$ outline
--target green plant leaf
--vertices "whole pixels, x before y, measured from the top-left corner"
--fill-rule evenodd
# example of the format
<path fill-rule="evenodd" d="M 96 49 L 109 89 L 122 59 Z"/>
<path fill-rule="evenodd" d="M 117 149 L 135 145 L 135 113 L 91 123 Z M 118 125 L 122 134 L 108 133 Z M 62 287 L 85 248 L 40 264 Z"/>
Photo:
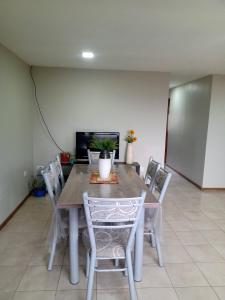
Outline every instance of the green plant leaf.
<path fill-rule="evenodd" d="M 103 150 L 112 151 L 117 149 L 118 147 L 118 145 L 116 141 L 112 141 L 114 140 L 108 138 L 102 139 L 93 138 L 89 148 L 101 151 Z"/>

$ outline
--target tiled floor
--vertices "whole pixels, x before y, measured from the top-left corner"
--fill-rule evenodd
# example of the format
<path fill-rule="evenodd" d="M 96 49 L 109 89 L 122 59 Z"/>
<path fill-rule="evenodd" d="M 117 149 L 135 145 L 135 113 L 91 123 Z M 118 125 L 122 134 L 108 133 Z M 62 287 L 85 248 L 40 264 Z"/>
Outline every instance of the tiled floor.
<path fill-rule="evenodd" d="M 178 175 L 174 174 L 167 195 L 164 205 L 164 232 L 162 244 L 165 263 L 165 268 L 160 268 L 157 263 L 155 251 L 149 244 L 146 239 L 145 243 L 144 256 L 143 281 L 136 284 L 138 299 L 145 300 L 213 300 L 218 299 L 225 300 L 225 192 L 202 192 Z M 74 286 L 69 283 L 68 249 L 66 245 L 61 245 L 55 258 L 53 271 L 48 272 L 46 268 L 48 254 L 48 246 L 46 242 L 51 219 L 51 205 L 46 199 L 36 199 L 31 197 L 23 206 L 0 233 L 0 300 L 14 299 L 19 300 L 53 300 L 85 299 L 86 280 L 84 274 L 84 258 L 80 256 L 81 276 L 80 284 Z M 121 273 L 105 273 L 96 275 L 94 298 L 100 300 L 129 299 L 127 279 Z"/>

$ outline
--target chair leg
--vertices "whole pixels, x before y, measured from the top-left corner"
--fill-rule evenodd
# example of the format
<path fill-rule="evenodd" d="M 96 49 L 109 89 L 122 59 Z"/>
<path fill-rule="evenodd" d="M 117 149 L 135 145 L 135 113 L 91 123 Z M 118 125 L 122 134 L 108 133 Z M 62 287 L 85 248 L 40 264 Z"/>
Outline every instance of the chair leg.
<path fill-rule="evenodd" d="M 160 267 L 164 267 L 162 266 L 164 265 L 162 256 L 161 249 L 160 241 L 158 237 L 155 238 L 156 242 L 156 249 L 158 257 L 159 265 Z"/>
<path fill-rule="evenodd" d="M 152 248 L 155 248 L 156 246 L 155 235 L 153 229 L 150 234 L 150 241 Z"/>
<path fill-rule="evenodd" d="M 88 279 L 90 267 L 90 256 L 89 251 L 87 251 L 86 256 L 86 276 Z"/>
<path fill-rule="evenodd" d="M 137 300 L 136 290 L 135 287 L 133 273 L 132 263 L 131 254 L 130 252 L 127 252 L 126 257 L 127 264 L 128 270 L 128 278 L 130 294 L 130 299 L 133 300 Z"/>
<path fill-rule="evenodd" d="M 119 259 L 115 259 L 115 267 L 119 267 Z"/>
<path fill-rule="evenodd" d="M 54 258 L 56 249 L 57 239 L 57 227 L 55 224 L 54 229 L 53 238 L 51 247 L 51 251 L 48 265 L 48 271 L 51 271 L 52 270 Z"/>
<path fill-rule="evenodd" d="M 90 265 L 89 269 L 88 282 L 87 295 L 86 299 L 88 300 L 92 300 L 93 287 L 94 279 L 95 266 L 96 260 L 96 255 L 92 253 L 91 254 Z"/>
<path fill-rule="evenodd" d="M 125 261 L 125 266 L 126 270 L 124 272 L 124 276 L 127 277 L 128 276 L 127 263 L 126 258 Z"/>

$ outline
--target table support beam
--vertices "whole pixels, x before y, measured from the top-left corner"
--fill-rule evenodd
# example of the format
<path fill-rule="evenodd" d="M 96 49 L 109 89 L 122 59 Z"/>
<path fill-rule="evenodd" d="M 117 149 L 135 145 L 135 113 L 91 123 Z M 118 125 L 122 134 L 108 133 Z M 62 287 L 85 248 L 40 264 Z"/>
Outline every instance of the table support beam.
<path fill-rule="evenodd" d="M 78 212 L 78 208 L 70 208 L 69 211 L 69 225 L 70 234 L 69 232 L 70 242 L 70 282 L 73 284 L 78 284 L 79 282 L 79 255 L 78 251 L 79 247 L 78 241 L 79 239 L 78 216 L 79 218 Z"/>
<path fill-rule="evenodd" d="M 139 223 L 137 227 L 135 243 L 135 254 L 134 273 L 134 280 L 140 282 L 138 281 L 142 281 L 143 257 L 143 253 L 144 235 L 144 216 L 145 210 L 143 207 L 141 214 Z"/>

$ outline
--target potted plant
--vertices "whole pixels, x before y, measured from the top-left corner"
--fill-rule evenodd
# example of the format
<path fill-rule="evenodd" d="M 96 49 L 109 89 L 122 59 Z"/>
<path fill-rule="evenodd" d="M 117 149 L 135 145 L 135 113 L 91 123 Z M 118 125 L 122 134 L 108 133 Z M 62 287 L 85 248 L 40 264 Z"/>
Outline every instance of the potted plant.
<path fill-rule="evenodd" d="M 117 142 L 112 140 L 108 138 L 102 139 L 93 138 L 93 139 L 90 145 L 90 148 L 95 150 L 96 151 L 100 151 L 99 160 L 99 170 L 100 178 L 105 179 L 106 179 L 109 177 L 111 169 L 111 159 L 110 152 L 118 148 Z"/>
<path fill-rule="evenodd" d="M 42 176 L 42 174 L 41 176 L 40 174 L 35 177 L 34 178 L 32 182 L 32 194 L 36 197 L 44 197 L 46 194 L 46 188 L 44 180 Z"/>

